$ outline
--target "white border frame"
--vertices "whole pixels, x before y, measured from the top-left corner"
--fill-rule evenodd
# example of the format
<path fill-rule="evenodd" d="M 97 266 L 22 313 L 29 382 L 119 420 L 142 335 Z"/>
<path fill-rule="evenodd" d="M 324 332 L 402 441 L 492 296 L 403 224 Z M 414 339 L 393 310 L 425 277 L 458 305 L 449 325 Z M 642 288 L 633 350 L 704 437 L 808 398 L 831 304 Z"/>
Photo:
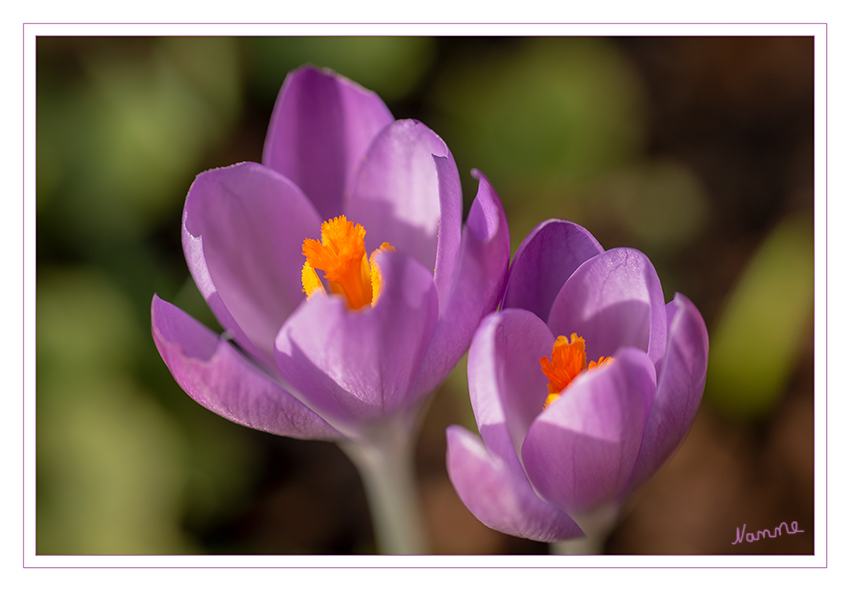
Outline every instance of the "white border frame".
<path fill-rule="evenodd" d="M 806 24 L 483 24 L 392 24 L 331 25 L 323 24 L 108 24 L 23 24 L 23 230 L 24 336 L 23 379 L 23 567 L 27 569 L 76 568 L 229 568 L 233 567 L 302 569 L 323 568 L 426 568 L 473 569 L 530 567 L 651 568 L 825 568 L 827 564 L 827 331 L 827 24 Z M 389 556 L 40 556 L 35 553 L 35 208 L 35 45 L 37 36 L 85 36 L 216 35 L 239 36 L 280 35 L 486 35 L 527 36 L 564 35 L 593 36 L 813 36 L 815 43 L 815 520 L 815 554 L 811 556 L 594 556 L 590 557 L 446 556 L 393 557 Z M 173 573 L 175 582 L 188 577 Z"/>

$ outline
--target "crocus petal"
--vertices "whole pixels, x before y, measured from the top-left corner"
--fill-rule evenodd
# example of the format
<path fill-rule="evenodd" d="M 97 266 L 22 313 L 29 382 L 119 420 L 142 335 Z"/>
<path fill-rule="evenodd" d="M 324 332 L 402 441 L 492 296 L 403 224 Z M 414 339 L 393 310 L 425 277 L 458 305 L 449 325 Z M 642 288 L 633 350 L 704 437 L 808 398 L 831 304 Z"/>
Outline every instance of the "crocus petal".
<path fill-rule="evenodd" d="M 302 244 L 305 237 L 318 238 L 321 221 L 312 205 L 295 185 L 274 171 L 257 163 L 243 163 L 229 167 L 208 171 L 198 176 L 188 192 L 183 217 L 183 244 L 188 266 L 200 290 L 223 327 L 231 332 L 238 343 L 255 356 L 265 358 L 271 365 L 274 339 L 282 323 L 304 298 L 301 286 Z"/>
<path fill-rule="evenodd" d="M 447 470 L 451 481 L 463 503 L 477 519 L 492 529 L 508 534 L 543 542 L 552 542 L 583 535 L 577 524 L 564 512 L 538 497 L 522 472 L 518 474 L 511 470 L 500 458 L 492 456 L 472 433 L 459 426 L 450 426 L 447 430 Z"/>
<path fill-rule="evenodd" d="M 551 219 L 540 224 L 524 239 L 517 250 L 512 263 L 501 309 L 510 308 L 521 308 L 531 311 L 544 320 L 548 319 L 552 304 L 560 290 L 579 265 L 604 251 L 596 239 L 583 227 L 568 221 L 557 219 Z"/>
<path fill-rule="evenodd" d="M 573 515 L 588 511 L 601 504 L 616 499 L 626 487 L 638 452 L 646 420 L 655 390 L 654 368 L 644 352 L 630 347 L 619 349 L 613 362 L 577 377 L 531 426 L 522 448 L 522 456 L 529 479 L 543 497 Z"/>
<path fill-rule="evenodd" d="M 398 250 L 416 258 L 425 268 L 433 272 L 437 263 L 438 237 L 443 231 L 441 220 L 445 217 L 448 242 L 456 245 L 459 239 L 461 216 L 460 181 L 453 158 L 446 144 L 432 131 L 418 121 L 405 120 L 394 122 L 380 133 L 370 147 L 358 171 L 351 196 L 343 206 L 348 219 L 361 224 L 367 229 L 366 247 L 369 252 L 387 241 Z M 435 156 L 449 160 L 438 167 Z"/>
<path fill-rule="evenodd" d="M 430 346 L 422 364 L 416 390 L 419 396 L 425 396 L 441 383 L 468 348 L 475 330 L 483 317 L 496 309 L 503 293 L 510 256 L 510 240 L 507 222 L 500 200 L 486 177 L 475 169 L 472 175 L 479 179 L 479 188 L 477 196 L 472 205 L 463 233 L 460 257 L 451 293 L 442 314 Z"/>
<path fill-rule="evenodd" d="M 376 135 L 394 119 L 382 100 L 374 93 L 341 76 L 307 66 L 291 72 L 286 78 L 274 108 L 264 146 L 263 163 L 296 183 L 314 204 L 323 220 L 341 214 L 343 207 L 343 197 L 357 164 Z"/>
<path fill-rule="evenodd" d="M 461 186 L 456 164 L 450 156 L 433 156 L 439 181 L 440 215 L 434 278 L 440 300 L 440 313 L 444 311 L 448 303 L 458 264 L 461 244 L 462 208 Z"/>
<path fill-rule="evenodd" d="M 295 398 L 267 375 L 254 366 L 230 344 L 175 306 L 154 295 L 151 308 L 153 337 L 159 352 L 178 384 L 198 403 L 219 415 L 239 424 L 278 435 L 304 439 L 335 440 L 342 435 Z"/>
<path fill-rule="evenodd" d="M 480 433 L 488 449 L 511 466 L 522 472 L 517 458 L 528 429 L 542 409 L 548 393 L 547 379 L 541 369 L 539 358 L 549 355 L 555 338 L 544 322 L 531 312 L 518 309 L 510 309 L 488 315 L 482 322 L 473 339 L 469 354 L 468 369 L 470 400 Z"/>
<path fill-rule="evenodd" d="M 605 252 L 581 264 L 563 286 L 553 303 L 547 324 L 556 336 L 568 336 L 575 332 L 587 342 L 587 359 L 596 360 L 602 356 L 612 356 L 619 346 L 633 346 L 646 352 L 655 366 L 659 370 L 666 345 L 667 319 L 662 288 L 655 269 L 647 257 L 639 251 L 627 248 L 617 248 Z"/>
<path fill-rule="evenodd" d="M 647 422 L 643 439 L 630 482 L 629 489 L 633 491 L 650 477 L 672 453 L 685 437 L 695 417 L 701 401 L 705 383 L 708 357 L 708 336 L 705 324 L 697 308 L 684 296 L 677 293 L 674 298 L 667 306 L 669 333 L 667 348 L 662 366 L 657 390 Z"/>
<path fill-rule="evenodd" d="M 437 295 L 431 274 L 413 259 L 400 253 L 384 252 L 376 257 L 384 282 L 380 297 L 375 306 L 355 311 L 348 310 L 342 297 L 319 294 L 307 301 L 287 320 L 276 339 L 275 358 L 282 376 L 298 390 L 310 406 L 333 423 L 337 421 L 343 424 L 361 423 L 387 415 L 406 405 L 409 400 L 413 380 L 437 321 L 438 309 Z"/>

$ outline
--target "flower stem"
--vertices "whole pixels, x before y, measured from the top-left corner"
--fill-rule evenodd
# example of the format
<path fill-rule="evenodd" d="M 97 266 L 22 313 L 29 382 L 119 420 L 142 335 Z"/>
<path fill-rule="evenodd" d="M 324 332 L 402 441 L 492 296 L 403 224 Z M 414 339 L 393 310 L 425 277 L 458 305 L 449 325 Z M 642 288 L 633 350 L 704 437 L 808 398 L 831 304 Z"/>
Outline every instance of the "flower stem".
<path fill-rule="evenodd" d="M 619 513 L 619 505 L 605 505 L 583 515 L 572 516 L 584 532 L 586 537 L 566 540 L 550 544 L 550 553 L 564 555 L 595 555 L 603 553 L 605 542 L 616 524 Z"/>
<path fill-rule="evenodd" d="M 413 441 L 409 430 L 393 428 L 397 425 L 388 425 L 378 433 L 373 433 L 369 440 L 347 440 L 340 442 L 340 446 L 357 467 L 363 482 L 372 517 L 378 551 L 383 554 L 426 554 L 427 550 L 413 467 Z"/>

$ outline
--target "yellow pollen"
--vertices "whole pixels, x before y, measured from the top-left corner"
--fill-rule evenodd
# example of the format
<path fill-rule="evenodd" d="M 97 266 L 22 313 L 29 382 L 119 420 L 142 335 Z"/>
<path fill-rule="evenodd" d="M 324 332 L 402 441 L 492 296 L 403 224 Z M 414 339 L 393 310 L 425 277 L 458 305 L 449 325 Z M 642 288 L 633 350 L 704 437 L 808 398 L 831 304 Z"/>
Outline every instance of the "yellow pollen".
<path fill-rule="evenodd" d="M 614 358 L 608 357 L 600 357 L 598 361 L 591 361 L 587 364 L 585 348 L 585 340 L 573 332 L 569 340 L 564 336 L 559 336 L 553 345 L 552 359 L 545 357 L 540 358 L 541 369 L 549 380 L 548 388 L 549 394 L 543 406 L 544 410 L 561 395 L 561 394 L 580 373 L 591 370 L 611 362 Z"/>
<path fill-rule="evenodd" d="M 396 250 L 385 242 L 368 257 L 365 250 L 365 230 L 362 225 L 348 221 L 345 216 L 339 216 L 321 223 L 321 242 L 311 239 L 304 239 L 302 253 L 307 258 L 302 268 L 302 288 L 308 299 L 319 291 L 326 293 L 324 285 L 315 270 L 324 271 L 324 277 L 331 292 L 344 297 L 349 309 L 356 310 L 370 304 L 374 306 L 381 292 L 382 280 L 380 271 L 373 257 L 379 252 Z"/>

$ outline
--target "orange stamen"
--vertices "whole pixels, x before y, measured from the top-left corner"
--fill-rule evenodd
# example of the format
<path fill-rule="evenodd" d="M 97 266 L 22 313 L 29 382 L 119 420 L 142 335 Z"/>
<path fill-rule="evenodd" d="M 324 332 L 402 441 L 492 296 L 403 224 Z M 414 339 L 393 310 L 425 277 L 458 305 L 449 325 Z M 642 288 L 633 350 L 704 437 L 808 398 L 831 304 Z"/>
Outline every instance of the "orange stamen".
<path fill-rule="evenodd" d="M 614 358 L 608 357 L 600 357 L 598 361 L 587 363 L 585 350 L 586 346 L 584 339 L 573 332 L 569 340 L 564 336 L 559 336 L 553 345 L 552 359 L 545 357 L 540 358 L 541 369 L 549 380 L 548 388 L 549 394 L 544 404 L 544 409 L 554 402 L 579 374 L 610 363 Z"/>
<path fill-rule="evenodd" d="M 362 225 L 348 221 L 344 215 L 322 222 L 321 231 L 321 242 L 311 239 L 305 239 L 301 250 L 306 259 L 302 271 L 302 287 L 308 298 L 320 290 L 326 294 L 325 287 L 315 270 L 322 270 L 331 292 L 344 297 L 350 309 L 357 310 L 369 304 L 374 306 L 380 293 L 381 283 L 381 274 L 374 260 L 375 255 L 380 251 L 394 251 L 394 247 L 385 243 L 368 258 L 365 249 L 365 230 Z"/>

